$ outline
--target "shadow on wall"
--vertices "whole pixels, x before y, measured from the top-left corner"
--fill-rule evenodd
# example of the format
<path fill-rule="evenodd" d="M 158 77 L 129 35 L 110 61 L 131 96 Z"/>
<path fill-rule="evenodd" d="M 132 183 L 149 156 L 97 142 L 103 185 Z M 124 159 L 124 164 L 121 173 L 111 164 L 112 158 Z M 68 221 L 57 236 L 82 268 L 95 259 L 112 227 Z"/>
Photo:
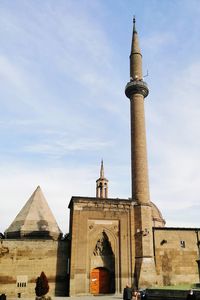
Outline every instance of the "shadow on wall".
<path fill-rule="evenodd" d="M 163 280 L 163 284 L 164 286 L 171 285 L 171 279 L 172 269 L 171 260 L 168 253 L 165 251 L 163 256 L 162 259 L 162 264 Z"/>
<path fill-rule="evenodd" d="M 58 241 L 57 256 L 56 276 L 55 281 L 55 296 L 68 296 L 69 294 L 69 262 L 70 244 L 70 240 L 66 238 L 65 238 L 62 240 Z"/>

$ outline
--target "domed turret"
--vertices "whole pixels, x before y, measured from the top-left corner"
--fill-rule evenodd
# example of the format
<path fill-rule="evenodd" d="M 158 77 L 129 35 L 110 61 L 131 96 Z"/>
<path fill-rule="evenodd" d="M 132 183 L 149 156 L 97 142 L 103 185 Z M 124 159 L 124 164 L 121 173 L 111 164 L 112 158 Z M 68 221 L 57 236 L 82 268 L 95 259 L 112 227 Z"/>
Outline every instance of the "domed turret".
<path fill-rule="evenodd" d="M 160 211 L 156 205 L 152 202 L 150 202 L 150 203 L 152 210 L 152 223 L 153 227 L 164 227 L 166 223 L 166 222 L 163 217 Z"/>

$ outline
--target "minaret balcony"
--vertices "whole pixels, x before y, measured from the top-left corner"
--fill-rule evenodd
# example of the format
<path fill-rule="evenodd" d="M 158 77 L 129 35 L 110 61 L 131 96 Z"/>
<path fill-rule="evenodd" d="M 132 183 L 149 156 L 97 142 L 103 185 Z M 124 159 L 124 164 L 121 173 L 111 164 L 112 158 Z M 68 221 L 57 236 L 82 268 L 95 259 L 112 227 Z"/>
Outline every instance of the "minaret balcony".
<path fill-rule="evenodd" d="M 142 80 L 130 80 L 132 81 L 128 82 L 125 88 L 125 92 L 126 96 L 130 99 L 134 94 L 139 94 L 143 95 L 144 98 L 148 96 L 149 92 L 149 90 L 147 84 L 147 83 Z"/>

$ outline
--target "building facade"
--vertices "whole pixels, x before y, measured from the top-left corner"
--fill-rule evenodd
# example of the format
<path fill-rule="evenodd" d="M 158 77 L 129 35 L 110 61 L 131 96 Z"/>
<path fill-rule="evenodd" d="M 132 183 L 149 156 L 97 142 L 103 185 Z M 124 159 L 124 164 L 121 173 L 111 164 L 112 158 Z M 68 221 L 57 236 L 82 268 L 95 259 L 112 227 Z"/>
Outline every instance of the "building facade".
<path fill-rule="evenodd" d="M 46 273 L 50 286 L 50 294 L 55 295 L 76 295 L 121 293 L 128 281 L 132 286 L 141 288 L 195 283 L 199 282 L 200 251 L 199 228 L 171 228 L 165 227 L 165 222 L 160 211 L 150 199 L 149 189 L 144 104 L 144 99 L 148 96 L 149 90 L 143 79 L 142 70 L 142 56 L 139 44 L 139 40 L 134 19 L 130 59 L 130 79 L 125 88 L 125 93 L 130 101 L 131 147 L 132 194 L 130 199 L 109 198 L 108 191 L 108 180 L 104 175 L 103 160 L 101 163 L 100 176 L 96 181 L 96 197 L 79 197 L 73 196 L 69 204 L 70 214 L 70 223 L 69 234 L 63 239 L 61 232 L 39 186 L 1 238 L 0 243 L 0 294 L 5 293 L 10 296 L 22 295 L 23 296 L 34 296 L 35 281 L 42 271 Z"/>

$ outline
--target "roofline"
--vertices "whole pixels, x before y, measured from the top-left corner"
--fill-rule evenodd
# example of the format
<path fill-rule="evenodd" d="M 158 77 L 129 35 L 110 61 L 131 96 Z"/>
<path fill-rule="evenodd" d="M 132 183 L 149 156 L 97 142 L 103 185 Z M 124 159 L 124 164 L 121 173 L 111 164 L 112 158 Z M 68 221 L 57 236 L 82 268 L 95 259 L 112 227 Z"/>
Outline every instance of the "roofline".
<path fill-rule="evenodd" d="M 76 200 L 93 200 L 95 203 L 95 201 L 99 202 L 108 201 L 118 202 L 119 201 L 123 201 L 127 203 L 129 203 L 136 202 L 134 200 L 129 198 L 125 199 L 117 198 L 101 198 L 93 197 L 77 196 L 72 196 L 68 206 L 69 209 L 71 207 L 71 203 L 75 201 Z"/>
<path fill-rule="evenodd" d="M 180 230 L 191 231 L 200 231 L 200 228 L 194 227 L 195 228 L 189 227 L 153 227 L 153 230 L 164 230 L 168 231 L 173 230 L 177 230 L 182 231 Z"/>

